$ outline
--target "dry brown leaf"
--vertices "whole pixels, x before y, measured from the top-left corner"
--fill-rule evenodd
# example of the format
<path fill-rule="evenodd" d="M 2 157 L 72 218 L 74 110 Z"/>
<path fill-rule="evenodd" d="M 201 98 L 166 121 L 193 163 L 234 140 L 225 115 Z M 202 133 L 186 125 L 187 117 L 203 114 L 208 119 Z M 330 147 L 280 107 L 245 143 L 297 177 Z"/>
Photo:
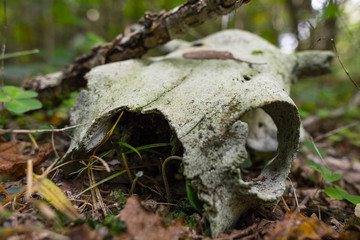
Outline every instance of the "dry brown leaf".
<path fill-rule="evenodd" d="M 294 214 L 292 211 L 286 213 L 284 218 L 282 221 L 278 221 L 274 230 L 269 236 L 265 237 L 266 240 L 296 239 L 300 240 L 307 239 L 322 239 L 326 237 L 334 238 L 336 239 L 341 236 L 333 229 L 317 218 L 316 214 L 312 214 L 310 218 L 301 213 Z"/>
<path fill-rule="evenodd" d="M 16 177 L 21 176 L 25 174 L 26 164 L 27 164 L 27 160 L 32 159 L 34 167 L 38 165 L 44 161 L 53 151 L 51 143 L 47 143 L 42 145 L 39 149 L 37 155 L 27 155 L 23 154 L 25 147 L 24 143 L 20 142 L 14 144 L 10 142 L 0 142 L 0 175 L 10 175 Z"/>
<path fill-rule="evenodd" d="M 133 196 L 127 199 L 124 209 L 120 213 L 121 220 L 125 221 L 127 228 L 127 233 L 134 239 L 143 239 L 150 240 L 154 239 L 171 240 L 173 239 L 176 240 L 180 239 L 182 236 L 186 236 L 190 234 L 189 230 L 185 226 L 181 226 L 181 222 L 176 222 L 172 223 L 168 226 L 165 226 L 163 219 L 159 216 L 151 211 L 147 209 L 143 206 L 138 198 Z"/>

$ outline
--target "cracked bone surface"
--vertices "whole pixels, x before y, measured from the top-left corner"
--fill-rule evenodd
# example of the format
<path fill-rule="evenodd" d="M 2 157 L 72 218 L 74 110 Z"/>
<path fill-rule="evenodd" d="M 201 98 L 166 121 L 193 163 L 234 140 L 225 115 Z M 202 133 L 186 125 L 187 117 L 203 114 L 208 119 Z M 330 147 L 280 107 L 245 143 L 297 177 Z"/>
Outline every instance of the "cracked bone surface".
<path fill-rule="evenodd" d="M 127 128 L 121 131 L 130 135 L 137 118 L 148 116 L 146 128 L 153 128 L 154 133 L 163 132 L 165 128 L 172 134 L 162 133 L 175 148 L 182 148 L 185 178 L 189 179 L 200 200 L 204 202 L 203 215 L 209 224 L 213 236 L 232 228 L 243 212 L 250 208 L 277 203 L 283 194 L 285 187 L 285 180 L 290 170 L 290 166 L 298 148 L 300 121 L 297 108 L 289 96 L 291 83 L 296 81 L 298 75 L 304 75 L 308 68 L 319 74 L 327 72 L 332 54 L 328 52 L 306 52 L 306 54 L 284 54 L 276 47 L 256 35 L 241 30 L 226 30 L 209 36 L 193 43 L 181 43 L 177 49 L 162 57 L 127 60 L 95 67 L 86 75 L 89 88 L 80 92 L 71 113 L 71 125 L 89 123 L 75 129 L 71 144 L 62 162 L 77 159 L 85 159 L 102 142 L 121 110 L 125 112 L 117 128 Z M 247 147 L 252 147 L 257 150 L 276 151 L 275 156 L 262 170 L 256 179 L 243 180 L 240 166 L 247 158 Z M 184 53 L 190 53 L 196 56 L 196 51 L 212 53 L 212 57 L 197 57 L 197 59 L 183 59 Z M 232 56 L 226 59 L 214 59 L 219 52 L 230 52 Z M 75 171 L 78 165 L 70 163 L 63 168 L 67 173 Z M 133 119 L 125 124 L 121 124 L 127 117 Z"/>

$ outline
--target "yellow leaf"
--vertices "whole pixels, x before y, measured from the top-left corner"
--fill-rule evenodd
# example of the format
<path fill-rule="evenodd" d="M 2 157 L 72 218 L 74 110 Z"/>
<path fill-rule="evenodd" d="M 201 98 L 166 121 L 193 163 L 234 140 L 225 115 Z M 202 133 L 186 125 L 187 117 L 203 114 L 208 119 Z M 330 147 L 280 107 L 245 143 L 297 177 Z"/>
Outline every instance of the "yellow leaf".
<path fill-rule="evenodd" d="M 50 180 L 46 178 L 44 178 L 41 182 L 38 189 L 37 188 L 38 193 L 54 207 L 61 212 L 71 220 L 75 220 L 81 218 L 80 214 L 78 213 L 64 193 Z M 38 180 L 41 176 L 34 174 L 33 173 L 34 180 Z"/>

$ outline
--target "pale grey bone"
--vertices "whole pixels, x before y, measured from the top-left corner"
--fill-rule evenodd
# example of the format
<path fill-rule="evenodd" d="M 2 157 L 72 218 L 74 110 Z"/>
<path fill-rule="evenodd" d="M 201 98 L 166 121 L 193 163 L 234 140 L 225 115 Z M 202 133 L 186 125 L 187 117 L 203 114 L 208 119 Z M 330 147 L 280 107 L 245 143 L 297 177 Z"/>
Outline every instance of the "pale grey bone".
<path fill-rule="evenodd" d="M 298 149 L 300 121 L 297 108 L 289 96 L 291 83 L 297 81 L 297 76 L 316 66 L 316 74 L 327 72 L 332 53 L 326 52 L 309 52 L 298 55 L 282 53 L 278 48 L 256 35 L 241 30 L 229 30 L 216 33 L 189 45 L 183 44 L 175 51 L 163 57 L 127 60 L 93 68 L 86 76 L 88 80 L 88 89 L 80 92 L 71 113 L 71 125 L 89 123 L 75 129 L 70 147 L 64 157 L 62 162 L 74 159 L 83 159 L 89 156 L 96 146 L 100 144 L 114 123 L 114 117 L 126 109 L 143 115 L 152 114 L 161 116 L 168 123 L 175 139 L 183 148 L 184 175 L 191 180 L 191 185 L 197 192 L 199 197 L 204 203 L 203 215 L 209 223 L 213 237 L 232 228 L 243 212 L 250 208 L 277 203 L 283 194 L 285 187 L 285 180 L 290 170 L 290 165 Z M 274 128 L 260 134 L 255 133 L 250 120 L 240 121 L 245 114 L 259 108 L 271 118 L 277 130 L 277 154 L 263 169 L 257 179 L 244 181 L 241 175 L 240 166 L 247 157 L 246 144 L 248 136 L 255 136 L 248 144 L 256 140 L 256 136 L 274 138 Z M 203 50 L 224 51 L 231 52 L 235 59 L 222 60 L 214 59 L 183 59 L 183 53 Z M 76 170 L 76 166 L 68 164 L 63 168 L 67 173 Z M 310 58 L 311 55 L 323 57 Z M 306 56 L 306 63 L 301 56 Z M 127 118 L 127 111 L 122 118 Z"/>

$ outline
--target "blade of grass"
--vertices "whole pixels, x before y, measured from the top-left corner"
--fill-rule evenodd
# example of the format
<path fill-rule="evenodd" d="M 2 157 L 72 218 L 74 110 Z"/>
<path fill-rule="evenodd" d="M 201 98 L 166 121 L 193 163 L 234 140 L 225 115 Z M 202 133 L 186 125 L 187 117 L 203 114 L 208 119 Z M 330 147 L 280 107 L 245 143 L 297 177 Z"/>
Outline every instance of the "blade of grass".
<path fill-rule="evenodd" d="M 116 177 L 124 173 L 125 172 L 127 171 L 125 170 L 122 171 L 117 173 L 116 173 L 104 179 L 89 187 L 80 193 L 76 195 L 79 196 L 91 189 L 98 186 L 99 185 Z"/>
<path fill-rule="evenodd" d="M 140 158 L 141 159 L 142 159 L 141 155 L 138 150 L 129 144 L 125 142 L 121 142 L 121 141 L 119 142 L 115 142 L 117 143 L 124 146 L 125 147 L 130 148 L 132 152 L 136 152 L 137 154 Z"/>
<path fill-rule="evenodd" d="M 138 151 L 154 148 L 169 146 L 170 146 L 170 143 L 157 143 L 155 144 L 151 144 L 138 147 L 134 148 Z M 125 152 L 126 155 L 135 151 L 131 150 L 128 150 L 130 151 Z"/>
<path fill-rule="evenodd" d="M 38 49 L 34 49 L 32 50 L 22 51 L 11 53 L 10 53 L 3 55 L 0 56 L 0 60 L 5 59 L 11 58 L 18 57 L 26 55 L 34 54 L 39 53 L 39 50 Z"/>

